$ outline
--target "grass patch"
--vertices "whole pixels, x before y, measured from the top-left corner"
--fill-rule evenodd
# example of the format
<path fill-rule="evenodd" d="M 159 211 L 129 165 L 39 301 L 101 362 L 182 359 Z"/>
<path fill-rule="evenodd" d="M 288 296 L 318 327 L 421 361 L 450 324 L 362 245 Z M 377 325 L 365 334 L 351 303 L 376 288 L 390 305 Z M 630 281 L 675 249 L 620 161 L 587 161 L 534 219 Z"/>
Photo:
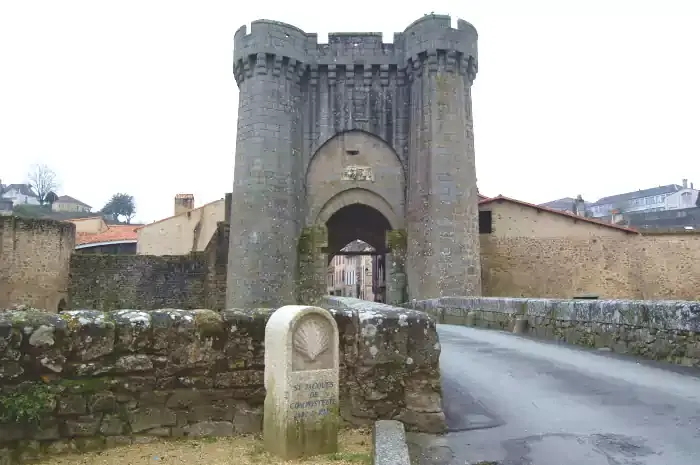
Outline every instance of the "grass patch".
<path fill-rule="evenodd" d="M 261 436 L 224 437 L 177 440 L 162 440 L 145 444 L 136 444 L 82 454 L 75 454 L 55 456 L 41 461 L 42 465 L 186 465 L 195 464 L 218 465 L 263 465 L 268 464 L 291 465 L 371 465 L 371 432 L 366 429 L 346 429 L 339 432 L 340 450 L 334 454 L 313 457 L 292 461 L 284 461 L 265 452 Z"/>

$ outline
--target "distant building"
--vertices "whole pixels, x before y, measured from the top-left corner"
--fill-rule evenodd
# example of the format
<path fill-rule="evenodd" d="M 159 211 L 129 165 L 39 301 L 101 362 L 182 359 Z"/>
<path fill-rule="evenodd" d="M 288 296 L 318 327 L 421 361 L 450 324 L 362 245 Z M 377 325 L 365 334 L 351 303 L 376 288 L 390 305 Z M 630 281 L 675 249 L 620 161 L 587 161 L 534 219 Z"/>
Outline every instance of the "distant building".
<path fill-rule="evenodd" d="M 9 215 L 13 213 L 13 204 L 12 200 L 8 199 L 0 198 L 0 215 Z"/>
<path fill-rule="evenodd" d="M 700 207 L 692 207 L 661 211 L 645 212 L 635 212 L 622 215 L 622 220 L 617 224 L 621 223 L 641 231 L 658 230 L 671 231 L 700 230 Z"/>
<path fill-rule="evenodd" d="M 536 205 L 499 195 L 479 202 L 479 232 L 483 235 L 488 235 L 493 238 L 525 237 L 538 238 L 555 238 L 586 238 L 594 236 L 603 236 L 624 237 L 630 234 L 639 234 L 634 230 L 626 227 L 568 212 L 553 209 L 539 205 Z M 488 244 L 482 235 L 482 247 Z"/>
<path fill-rule="evenodd" d="M 590 212 L 590 202 L 585 202 L 580 195 L 577 198 L 567 197 L 544 203 L 538 205 L 540 206 L 554 210 L 576 214 L 580 216 L 587 216 Z"/>
<path fill-rule="evenodd" d="M 351 297 L 374 301 L 375 297 L 373 282 L 373 259 L 377 258 L 371 254 L 375 250 L 366 243 L 358 240 L 341 249 L 341 252 L 356 252 L 358 255 L 336 255 L 329 263 L 327 274 L 327 293 L 331 295 Z M 369 255 L 359 255 L 364 252 Z"/>
<path fill-rule="evenodd" d="M 217 228 L 217 223 L 226 221 L 226 201 L 222 199 L 194 208 L 194 196 L 190 194 L 177 194 L 174 199 L 174 215 L 144 226 L 138 230 L 138 242 L 137 253 L 141 255 L 185 255 L 192 252 L 203 251 L 211 240 Z"/>
<path fill-rule="evenodd" d="M 92 207 L 79 200 L 67 195 L 63 195 L 58 197 L 52 204 L 52 210 L 55 212 L 88 213 L 91 211 Z"/>
<path fill-rule="evenodd" d="M 75 219 L 68 220 L 76 226 L 76 251 L 83 253 L 117 254 L 121 255 L 128 254 L 136 254 L 137 238 L 138 230 L 143 226 L 139 225 L 108 225 L 101 216 L 85 218 Z"/>
<path fill-rule="evenodd" d="M 29 184 L 10 184 L 0 187 L 0 197 L 7 200 L 11 200 L 14 206 L 25 204 L 30 205 L 39 205 L 40 203 L 37 195 Z"/>
<path fill-rule="evenodd" d="M 605 218 L 615 222 L 620 220 L 619 215 L 643 212 L 655 212 L 694 207 L 699 191 L 695 189 L 692 183 L 688 187 L 688 180 L 684 178 L 682 185 L 672 184 L 602 198 L 589 207 L 592 216 L 596 218 Z"/>

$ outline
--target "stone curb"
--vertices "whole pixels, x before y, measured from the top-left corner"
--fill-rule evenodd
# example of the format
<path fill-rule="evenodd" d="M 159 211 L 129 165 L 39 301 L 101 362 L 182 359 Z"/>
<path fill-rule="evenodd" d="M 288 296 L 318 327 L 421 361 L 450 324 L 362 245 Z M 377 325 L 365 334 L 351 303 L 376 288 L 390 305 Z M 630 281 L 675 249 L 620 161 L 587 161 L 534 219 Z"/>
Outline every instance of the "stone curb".
<path fill-rule="evenodd" d="M 410 465 L 410 460 L 404 426 L 401 422 L 394 420 L 379 420 L 374 423 L 372 451 L 372 465 Z"/>

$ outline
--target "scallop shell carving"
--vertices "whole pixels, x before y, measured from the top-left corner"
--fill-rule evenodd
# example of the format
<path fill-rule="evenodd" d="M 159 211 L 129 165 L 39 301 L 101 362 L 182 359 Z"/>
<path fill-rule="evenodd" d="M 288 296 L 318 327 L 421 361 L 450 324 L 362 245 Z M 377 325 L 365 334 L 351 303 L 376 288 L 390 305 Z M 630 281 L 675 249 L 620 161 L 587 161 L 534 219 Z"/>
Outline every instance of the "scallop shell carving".
<path fill-rule="evenodd" d="M 293 342 L 294 349 L 313 362 L 329 348 L 330 342 L 328 332 L 324 330 L 322 324 L 315 320 L 310 319 L 300 325 L 294 335 Z"/>

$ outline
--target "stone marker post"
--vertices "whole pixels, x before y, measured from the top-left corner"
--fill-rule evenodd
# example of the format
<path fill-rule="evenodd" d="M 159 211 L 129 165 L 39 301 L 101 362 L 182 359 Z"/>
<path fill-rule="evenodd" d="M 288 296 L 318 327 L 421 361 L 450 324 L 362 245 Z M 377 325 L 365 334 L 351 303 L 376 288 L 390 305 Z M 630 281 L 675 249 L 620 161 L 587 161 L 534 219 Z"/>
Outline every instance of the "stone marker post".
<path fill-rule="evenodd" d="M 293 305 L 281 307 L 274 312 L 266 325 L 265 338 L 265 364 L 264 381 L 266 390 L 263 431 L 265 446 L 268 451 L 285 459 L 289 459 L 336 452 L 339 417 L 338 403 L 339 397 L 339 336 L 337 324 L 330 312 L 318 307 Z"/>

